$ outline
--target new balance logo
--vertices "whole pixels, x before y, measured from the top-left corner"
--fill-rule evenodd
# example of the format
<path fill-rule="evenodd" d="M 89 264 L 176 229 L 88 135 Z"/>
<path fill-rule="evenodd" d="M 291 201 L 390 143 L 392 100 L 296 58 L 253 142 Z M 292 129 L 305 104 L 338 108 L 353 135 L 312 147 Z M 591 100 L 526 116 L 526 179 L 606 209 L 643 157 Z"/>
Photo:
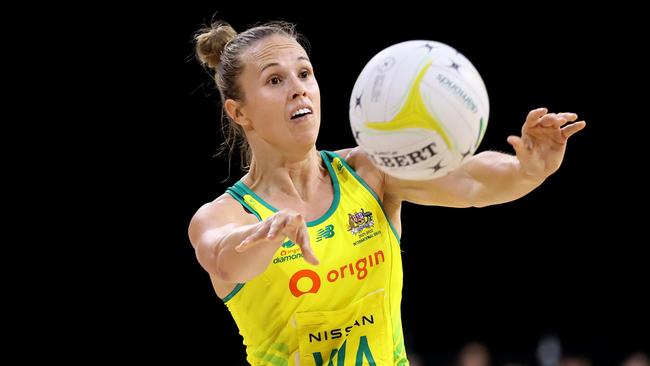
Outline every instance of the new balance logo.
<path fill-rule="evenodd" d="M 316 242 L 320 241 L 324 238 L 328 239 L 334 236 L 335 234 L 334 230 L 333 225 L 328 225 L 323 228 L 317 230 L 317 237 Z"/>

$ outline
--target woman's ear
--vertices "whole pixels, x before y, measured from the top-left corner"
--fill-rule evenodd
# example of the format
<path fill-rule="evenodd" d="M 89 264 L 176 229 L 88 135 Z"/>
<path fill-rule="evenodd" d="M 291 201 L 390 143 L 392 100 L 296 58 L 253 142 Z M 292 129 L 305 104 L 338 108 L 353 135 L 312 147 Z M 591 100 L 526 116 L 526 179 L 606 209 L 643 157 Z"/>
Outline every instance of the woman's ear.
<path fill-rule="evenodd" d="M 227 99 L 224 104 L 225 110 L 229 117 L 236 123 L 241 126 L 246 126 L 250 125 L 250 121 L 246 118 L 242 112 L 240 103 L 232 99 Z"/>

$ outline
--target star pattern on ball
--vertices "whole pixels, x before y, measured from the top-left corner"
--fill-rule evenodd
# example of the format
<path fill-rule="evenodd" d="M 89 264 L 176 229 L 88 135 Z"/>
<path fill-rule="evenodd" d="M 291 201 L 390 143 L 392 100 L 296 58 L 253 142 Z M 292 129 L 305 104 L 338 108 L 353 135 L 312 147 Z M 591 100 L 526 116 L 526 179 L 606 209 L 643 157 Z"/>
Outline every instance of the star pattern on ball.
<path fill-rule="evenodd" d="M 431 167 L 428 167 L 428 168 L 433 170 L 433 173 L 435 173 L 439 170 L 443 168 L 444 166 L 443 167 L 440 160 L 437 164 Z"/>

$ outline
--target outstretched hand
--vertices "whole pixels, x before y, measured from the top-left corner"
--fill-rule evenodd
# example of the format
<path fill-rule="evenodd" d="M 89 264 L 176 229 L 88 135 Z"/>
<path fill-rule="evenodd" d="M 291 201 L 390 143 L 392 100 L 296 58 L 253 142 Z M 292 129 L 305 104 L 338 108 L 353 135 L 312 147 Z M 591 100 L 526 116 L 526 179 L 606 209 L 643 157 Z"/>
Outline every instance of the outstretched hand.
<path fill-rule="evenodd" d="M 575 122 L 577 118 L 576 113 L 548 113 L 547 108 L 538 108 L 529 113 L 523 126 L 521 137 L 515 136 L 509 136 L 507 140 L 514 148 L 523 173 L 534 179 L 544 179 L 556 171 L 561 165 L 569 137 L 586 127 L 586 121 Z"/>
<path fill-rule="evenodd" d="M 281 210 L 260 223 L 257 231 L 247 237 L 238 245 L 234 248 L 238 252 L 243 252 L 249 250 L 262 244 L 269 244 L 279 248 L 287 237 L 300 247 L 304 258 L 309 263 L 315 265 L 319 264 L 319 261 L 315 255 L 310 244 L 309 234 L 304 219 L 301 214 L 291 210 Z"/>

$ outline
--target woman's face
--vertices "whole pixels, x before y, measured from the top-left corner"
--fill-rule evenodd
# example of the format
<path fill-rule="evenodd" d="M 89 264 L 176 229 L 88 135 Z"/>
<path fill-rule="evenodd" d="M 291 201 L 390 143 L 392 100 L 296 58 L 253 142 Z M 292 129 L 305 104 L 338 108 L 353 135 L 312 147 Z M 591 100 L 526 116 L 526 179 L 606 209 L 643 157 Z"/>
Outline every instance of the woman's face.
<path fill-rule="evenodd" d="M 282 150 L 297 148 L 301 150 L 309 149 L 315 144 L 320 124 L 320 91 L 310 62 L 304 49 L 293 39 L 278 35 L 274 35 L 259 41 L 242 55 L 245 66 L 239 80 L 244 97 L 240 107 L 240 111 L 249 140 L 252 144 L 262 142 Z"/>

